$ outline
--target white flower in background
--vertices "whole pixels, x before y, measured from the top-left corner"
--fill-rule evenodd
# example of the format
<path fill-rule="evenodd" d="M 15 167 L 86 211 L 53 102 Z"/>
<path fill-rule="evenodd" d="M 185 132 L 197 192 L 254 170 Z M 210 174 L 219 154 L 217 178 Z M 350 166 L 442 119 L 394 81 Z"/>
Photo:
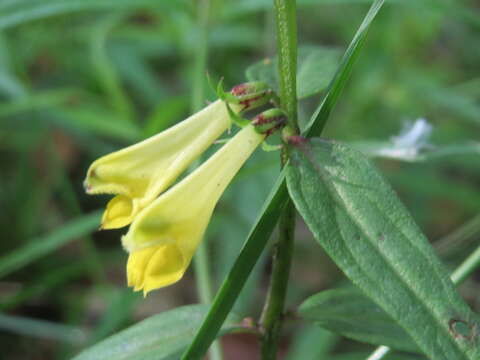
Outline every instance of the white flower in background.
<path fill-rule="evenodd" d="M 370 149 L 369 154 L 375 156 L 385 157 L 399 159 L 407 161 L 415 161 L 422 160 L 422 151 L 434 148 L 429 142 L 433 127 L 425 118 L 420 118 L 413 122 L 409 122 L 405 124 L 400 134 L 391 138 L 391 143 L 375 149 Z"/>

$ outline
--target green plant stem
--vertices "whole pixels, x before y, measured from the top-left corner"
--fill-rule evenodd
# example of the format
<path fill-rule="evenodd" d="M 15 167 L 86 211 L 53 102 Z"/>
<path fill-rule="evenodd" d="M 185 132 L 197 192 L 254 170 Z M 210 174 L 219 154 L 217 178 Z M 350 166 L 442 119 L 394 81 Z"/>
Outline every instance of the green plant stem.
<path fill-rule="evenodd" d="M 480 246 L 475 251 L 462 262 L 454 271 L 451 275 L 451 280 L 455 285 L 459 285 L 469 277 L 480 265 Z M 391 349 L 385 346 L 380 346 L 371 354 L 367 360 L 379 360 L 383 358 Z"/>
<path fill-rule="evenodd" d="M 458 285 L 462 283 L 480 266 L 480 246 L 475 251 L 462 262 L 454 271 L 451 276 L 451 279 L 454 284 Z"/>
<path fill-rule="evenodd" d="M 206 74 L 205 70 L 207 65 L 208 57 L 208 38 L 210 8 L 211 5 L 209 0 L 200 0 L 198 3 L 198 23 L 199 37 L 194 55 L 191 107 L 192 113 L 201 109 L 205 100 L 204 87 L 204 83 Z M 213 298 L 212 285 L 212 280 L 210 274 L 208 247 L 206 242 L 202 242 L 197 250 L 194 260 L 194 266 L 197 289 L 201 303 L 206 304 L 210 304 Z M 221 347 L 219 342 L 214 342 L 211 347 L 210 352 L 211 360 L 222 360 L 223 357 Z"/>
<path fill-rule="evenodd" d="M 296 0 L 274 0 L 276 21 L 277 41 L 279 64 L 280 93 L 281 105 L 283 109 L 287 112 L 289 125 L 295 134 L 299 132 L 297 121 L 297 106 L 296 83 L 297 59 L 297 40 L 296 17 Z"/>
<path fill-rule="evenodd" d="M 449 256 L 471 244 L 471 242 L 475 240 L 480 232 L 480 215 L 478 215 L 473 218 L 451 233 L 437 241 L 433 243 L 435 249 L 437 254 L 441 256 Z"/>
<path fill-rule="evenodd" d="M 294 247 L 295 213 L 295 209 L 292 202 L 288 201 L 279 221 L 279 237 L 274 249 L 270 284 L 260 322 L 263 333 L 261 340 L 261 351 L 263 360 L 272 360 L 276 359 L 278 345 L 283 319 L 283 314 Z M 274 0 L 275 10 L 279 64 L 280 92 L 281 107 L 285 110 L 288 116 L 288 125 L 294 134 L 298 134 L 296 85 L 297 51 L 296 6 L 295 0 Z M 282 151 L 282 166 L 286 164 L 287 158 L 286 151 Z"/>
<path fill-rule="evenodd" d="M 290 200 L 279 220 L 279 227 L 280 231 L 279 238 L 274 250 L 271 282 L 266 302 L 260 323 L 263 331 L 262 344 L 261 343 L 262 359 L 275 359 L 277 351 L 279 337 L 283 320 L 283 312 L 288 284 L 289 275 L 294 247 L 295 209 Z"/>

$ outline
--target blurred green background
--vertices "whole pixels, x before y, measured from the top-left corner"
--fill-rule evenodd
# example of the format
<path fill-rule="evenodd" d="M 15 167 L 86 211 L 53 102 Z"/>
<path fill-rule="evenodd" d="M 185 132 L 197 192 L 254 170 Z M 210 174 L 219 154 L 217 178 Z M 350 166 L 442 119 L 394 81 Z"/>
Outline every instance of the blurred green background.
<path fill-rule="evenodd" d="M 144 299 L 126 287 L 125 264 L 127 257 L 119 244 L 123 230 L 97 232 L 100 213 L 108 197 L 86 197 L 81 185 L 89 165 L 97 157 L 131 144 L 160 131 L 187 117 L 191 110 L 216 98 L 206 79 L 207 71 L 214 83 L 223 76 L 228 87 L 246 81 L 245 69 L 276 54 L 272 0 L 211 0 L 208 14 L 202 13 L 202 2 L 175 0 L 0 0 L 0 253 L 0 359 L 66 359 L 99 340 L 146 317 L 178 306 L 198 302 L 192 268 L 178 284 L 154 292 Z M 372 27 L 344 94 L 330 119 L 324 136 L 351 142 L 388 142 L 407 122 L 424 116 L 433 127 L 430 143 L 438 149 L 467 149 L 415 162 L 381 159 L 377 163 L 448 265 L 454 267 L 477 245 L 480 237 L 480 158 L 480 2 L 472 0 L 389 0 Z M 278 154 L 258 151 L 242 170 L 220 201 L 207 235 L 216 287 L 231 265 L 278 172 Z M 347 47 L 371 2 L 366 0 L 298 0 L 299 43 L 341 53 Z M 288 307 L 293 308 L 310 294 L 344 281 L 341 274 L 322 252 L 303 225 L 298 223 L 298 239 L 291 278 Z M 313 349 L 322 338 L 332 360 L 347 350 L 366 354 L 374 347 L 341 339 L 295 322 L 286 324 L 283 348 L 289 359 L 318 359 Z M 268 281 L 269 262 L 267 257 L 260 263 L 235 308 L 239 315 L 258 317 Z M 252 335 L 228 335 L 223 341 L 227 359 L 255 359 L 256 341 Z M 460 289 L 474 309 L 479 310 L 479 277 L 467 281 Z M 306 122 L 323 93 L 301 100 L 301 121 Z M 330 78 L 340 57 L 332 56 L 317 75 Z"/>

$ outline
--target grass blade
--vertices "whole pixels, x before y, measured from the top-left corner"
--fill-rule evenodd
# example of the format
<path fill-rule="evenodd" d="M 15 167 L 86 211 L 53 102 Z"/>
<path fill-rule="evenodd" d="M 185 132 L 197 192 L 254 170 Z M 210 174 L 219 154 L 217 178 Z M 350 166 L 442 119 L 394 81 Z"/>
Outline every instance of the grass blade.
<path fill-rule="evenodd" d="M 57 249 L 61 246 L 75 239 L 85 235 L 98 228 L 100 221 L 100 212 L 94 212 L 80 217 L 79 217 L 63 226 L 58 228 L 53 232 L 48 235 L 39 237 L 31 240 L 28 244 L 0 258 L 0 278 L 4 277 L 12 272 L 21 268 Z"/>
<path fill-rule="evenodd" d="M 384 3 L 384 0 L 375 0 L 357 31 L 352 41 L 346 51 L 343 57 L 340 65 L 333 79 L 328 88 L 327 94 L 323 99 L 321 103 L 317 108 L 312 116 L 305 132 L 308 136 L 318 136 L 321 132 L 347 81 L 351 73 L 355 61 L 358 56 L 363 45 L 369 28 L 373 20 L 376 16 Z"/>

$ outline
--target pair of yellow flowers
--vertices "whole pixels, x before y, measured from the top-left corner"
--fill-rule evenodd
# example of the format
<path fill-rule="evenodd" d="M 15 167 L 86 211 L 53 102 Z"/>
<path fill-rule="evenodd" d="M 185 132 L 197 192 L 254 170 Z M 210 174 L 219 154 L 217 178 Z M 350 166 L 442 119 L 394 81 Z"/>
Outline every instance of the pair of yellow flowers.
<path fill-rule="evenodd" d="M 202 110 L 163 132 L 141 142 L 98 159 L 89 168 L 85 182 L 87 194 L 115 194 L 108 204 L 102 220 L 102 229 L 113 229 L 131 225 L 126 235 L 122 236 L 122 243 L 129 255 L 127 266 L 128 285 L 147 294 L 151 290 L 167 286 L 182 278 L 204 234 L 216 204 L 223 192 L 234 176 L 256 148 L 272 130 L 282 125 L 284 118 L 276 108 L 260 114 L 240 131 L 205 162 L 176 184 L 171 186 L 175 181 L 231 124 L 231 117 L 245 110 L 249 110 L 268 102 L 271 92 L 264 84 L 249 83 L 236 86 L 223 100 L 217 100 Z"/>

